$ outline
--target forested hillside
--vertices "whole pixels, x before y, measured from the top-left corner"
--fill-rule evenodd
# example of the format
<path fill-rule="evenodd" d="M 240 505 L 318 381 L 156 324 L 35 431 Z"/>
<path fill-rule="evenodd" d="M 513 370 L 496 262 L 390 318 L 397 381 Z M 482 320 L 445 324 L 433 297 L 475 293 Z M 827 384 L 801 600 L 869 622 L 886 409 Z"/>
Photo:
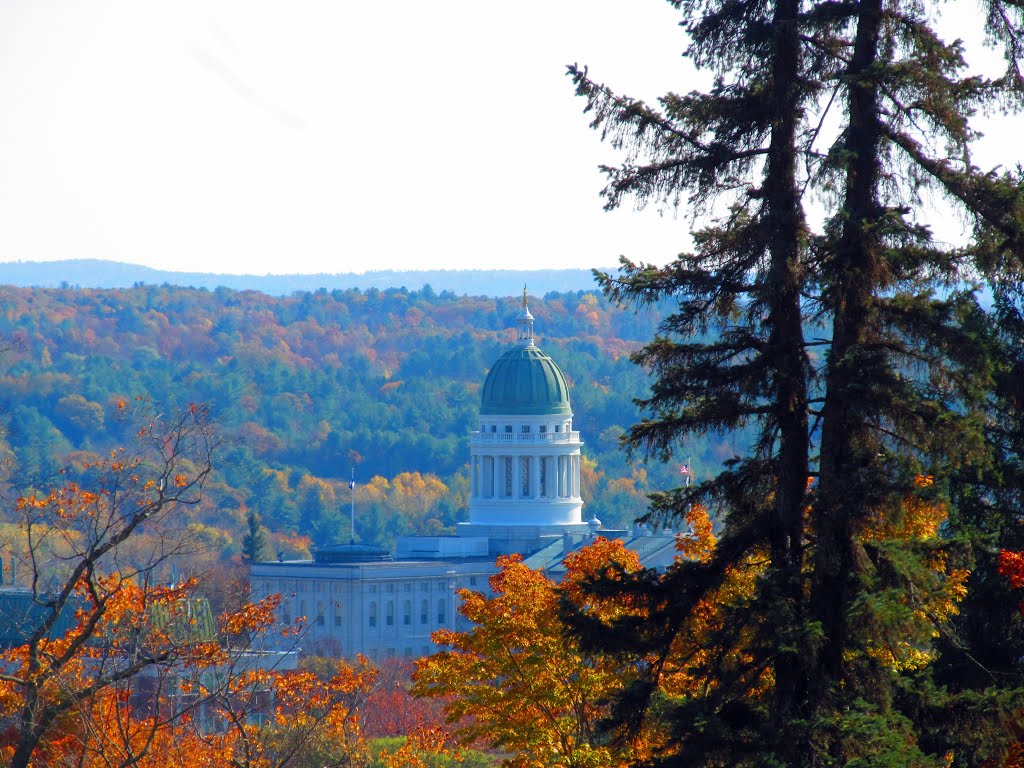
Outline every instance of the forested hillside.
<path fill-rule="evenodd" d="M 399 534 L 445 531 L 467 516 L 467 437 L 475 422 L 481 384 L 489 366 L 512 340 L 517 301 L 421 291 L 321 291 L 278 298 L 255 292 L 141 286 L 126 290 L 1 288 L 2 335 L 13 347 L 4 359 L 2 386 L 5 429 L 2 448 L 15 462 L 22 484 L 64 465 L 70 472 L 129 439 L 132 405 L 142 397 L 161 407 L 199 402 L 208 404 L 227 442 L 215 457 L 215 472 L 200 507 L 186 510 L 195 531 L 224 557 L 238 552 L 250 509 L 270 528 L 272 551 L 293 552 L 349 537 L 349 478 L 354 460 L 357 480 L 357 534 L 364 540 L 388 545 Z M 631 399 L 645 394 L 646 374 L 630 362 L 627 354 L 653 335 L 662 314 L 656 308 L 638 314 L 617 309 L 595 293 L 570 293 L 531 299 L 540 346 L 556 360 L 569 379 L 576 423 L 586 441 L 584 479 L 587 514 L 596 513 L 606 524 L 625 525 L 646 508 L 645 492 L 678 483 L 673 466 L 629 467 L 618 446 L 618 436 L 639 417 Z M 694 445 L 692 453 L 698 470 L 731 455 L 731 445 Z"/>

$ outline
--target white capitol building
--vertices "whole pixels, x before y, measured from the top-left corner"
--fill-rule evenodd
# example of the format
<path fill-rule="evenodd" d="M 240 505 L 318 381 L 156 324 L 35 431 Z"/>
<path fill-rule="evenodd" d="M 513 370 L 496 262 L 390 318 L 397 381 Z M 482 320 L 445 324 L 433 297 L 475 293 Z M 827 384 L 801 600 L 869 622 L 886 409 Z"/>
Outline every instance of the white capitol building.
<path fill-rule="evenodd" d="M 623 539 L 647 567 L 664 568 L 676 555 L 674 535 L 602 530 L 597 518 L 584 522 L 580 483 L 581 435 L 574 428 L 566 379 L 554 361 L 536 346 L 525 290 L 516 343 L 492 365 L 482 388 L 479 428 L 469 437 L 471 494 L 468 522 L 458 524 L 456 536 L 399 538 L 394 552 L 352 542 L 317 549 L 312 560 L 254 563 L 250 575 L 253 598 L 275 593 L 281 594 L 280 616 L 286 624 L 306 616 L 305 646 L 315 646 L 318 652 L 353 656 L 361 652 L 371 658 L 425 655 L 435 650 L 429 635 L 438 628 L 466 628 L 468 622 L 456 613 L 458 588 L 486 591 L 498 554 L 521 553 L 530 566 L 543 569 L 557 579 L 565 554 L 584 545 L 598 533 Z"/>

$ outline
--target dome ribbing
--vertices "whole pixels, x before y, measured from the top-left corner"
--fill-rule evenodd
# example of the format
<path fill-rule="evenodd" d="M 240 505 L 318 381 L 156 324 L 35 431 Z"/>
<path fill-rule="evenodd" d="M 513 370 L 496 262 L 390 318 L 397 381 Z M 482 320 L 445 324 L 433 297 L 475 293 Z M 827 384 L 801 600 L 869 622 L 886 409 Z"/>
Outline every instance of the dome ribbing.
<path fill-rule="evenodd" d="M 480 416 L 497 415 L 549 415 L 568 416 L 572 414 L 568 393 L 568 388 L 563 374 L 551 358 L 531 343 L 508 350 L 497 360 L 488 373 L 483 386 Z"/>

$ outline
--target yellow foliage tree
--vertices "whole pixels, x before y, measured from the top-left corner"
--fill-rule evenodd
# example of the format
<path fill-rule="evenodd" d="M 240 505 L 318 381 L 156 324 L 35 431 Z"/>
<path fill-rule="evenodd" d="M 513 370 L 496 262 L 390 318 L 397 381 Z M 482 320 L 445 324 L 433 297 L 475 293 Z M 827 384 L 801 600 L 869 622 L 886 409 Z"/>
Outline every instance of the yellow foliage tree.
<path fill-rule="evenodd" d="M 419 661 L 415 677 L 414 694 L 450 698 L 446 710 L 457 740 L 464 746 L 480 743 L 513 754 L 503 762 L 511 768 L 537 768 L 547 766 L 579 768 L 623 764 L 638 754 L 638 743 L 614 743 L 603 738 L 595 729 L 609 695 L 620 688 L 629 675 L 626 667 L 608 658 L 587 657 L 560 621 L 558 607 L 561 593 L 571 600 L 585 600 L 579 585 L 595 575 L 635 571 L 640 567 L 636 554 L 624 548 L 620 542 L 600 539 L 566 560 L 567 573 L 561 589 L 542 573 L 526 567 L 518 556 L 499 557 L 500 571 L 490 579 L 493 596 L 462 590 L 460 612 L 475 625 L 467 632 L 440 630 L 433 640 L 451 649 Z M 609 619 L 628 610 L 620 605 L 587 599 L 585 608 Z"/>

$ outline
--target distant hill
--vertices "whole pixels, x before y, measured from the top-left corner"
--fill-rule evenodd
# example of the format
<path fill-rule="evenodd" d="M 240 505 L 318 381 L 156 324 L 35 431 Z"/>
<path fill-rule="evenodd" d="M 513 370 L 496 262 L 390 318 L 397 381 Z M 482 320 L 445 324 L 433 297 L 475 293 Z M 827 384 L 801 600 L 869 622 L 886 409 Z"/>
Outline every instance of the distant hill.
<path fill-rule="evenodd" d="M 484 296 L 505 296 L 517 293 L 520 285 L 527 284 L 531 294 L 538 296 L 551 292 L 572 292 L 596 288 L 591 271 L 582 269 L 370 271 L 362 274 L 346 273 L 331 274 L 239 275 L 162 271 L 143 266 L 113 261 L 83 259 L 45 262 L 24 261 L 0 263 L 0 284 L 16 286 L 49 288 L 70 287 L 116 289 L 143 285 L 165 285 L 211 289 L 222 287 L 238 290 L 256 290 L 269 295 L 286 296 L 298 291 L 403 288 L 417 290 L 428 284 L 437 293 L 449 291 L 457 295 Z"/>

